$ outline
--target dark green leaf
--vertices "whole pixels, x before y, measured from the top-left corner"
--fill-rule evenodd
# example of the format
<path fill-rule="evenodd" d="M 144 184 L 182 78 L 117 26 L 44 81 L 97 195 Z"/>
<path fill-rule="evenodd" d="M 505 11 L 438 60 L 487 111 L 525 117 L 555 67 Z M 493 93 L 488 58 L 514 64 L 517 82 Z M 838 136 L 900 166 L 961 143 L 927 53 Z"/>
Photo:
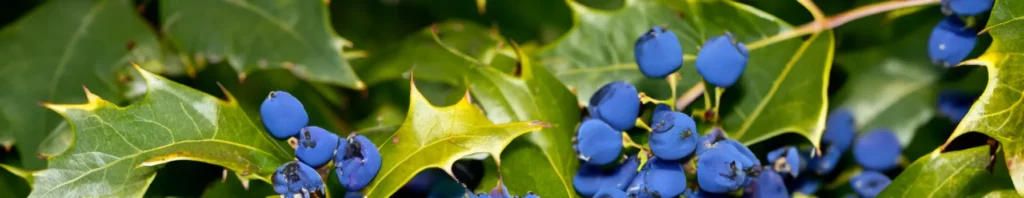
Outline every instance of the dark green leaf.
<path fill-rule="evenodd" d="M 1024 16 L 1019 15 L 1024 12 L 1024 1 L 1018 0 L 998 0 L 995 5 L 986 27 L 993 40 L 991 45 L 982 56 L 967 64 L 980 64 L 986 66 L 989 77 L 986 89 L 950 137 L 947 143 L 964 134 L 971 132 L 979 132 L 987 135 L 1002 143 L 1008 168 L 1016 190 L 1020 194 L 1024 194 L 1024 148 L 1024 133 L 1020 133 L 1024 125 L 1024 106 L 1019 105 L 1024 101 L 1024 96 L 1021 90 L 1024 90 L 1024 39 L 1020 33 L 1024 28 Z"/>
<path fill-rule="evenodd" d="M 853 112 L 859 131 L 868 131 L 879 128 L 887 128 L 895 132 L 902 145 L 907 146 L 914 137 L 915 132 L 936 115 L 936 100 L 938 96 L 938 83 L 943 67 L 932 65 L 926 53 L 927 39 L 938 16 L 924 22 L 915 19 L 916 28 L 905 36 L 886 45 L 849 52 L 837 54 L 836 62 L 847 72 L 847 79 L 837 95 L 832 98 L 838 108 L 847 108 Z"/>
<path fill-rule="evenodd" d="M 32 197 L 110 196 L 119 197 L 141 197 L 155 177 L 156 166 L 172 161 L 181 160 L 198 161 L 221 166 L 240 173 L 240 177 L 270 182 L 269 177 L 278 166 L 293 159 L 290 149 L 282 147 L 263 131 L 263 127 L 251 121 L 231 96 L 225 101 L 179 84 L 167 80 L 154 74 L 138 69 L 148 86 L 148 93 L 139 103 L 124 107 L 120 107 L 87 92 L 88 103 L 71 105 L 49 104 L 45 106 L 64 116 L 74 130 L 73 146 L 61 154 L 50 158 L 48 168 L 33 174 L 34 180 Z"/>
<path fill-rule="evenodd" d="M 36 156 L 39 144 L 50 130 L 55 129 L 61 118 L 36 104 L 42 102 L 65 103 L 85 102 L 81 89 L 83 85 L 91 87 L 94 94 L 103 96 L 115 103 L 126 101 L 117 82 L 117 71 L 123 71 L 131 61 L 145 65 L 146 61 L 157 60 L 161 54 L 159 44 L 154 33 L 134 11 L 130 0 L 103 0 L 91 1 L 69 0 L 55 0 L 44 3 L 17 21 L 0 30 L 0 58 L 0 81 L 0 89 L 5 92 L 0 98 L 0 141 L 5 148 L 17 144 L 24 168 L 41 170 L 46 164 Z"/>
<path fill-rule="evenodd" d="M 190 57 L 198 64 L 204 64 L 207 60 L 214 62 L 226 61 L 243 76 L 254 71 L 271 68 L 285 68 L 301 78 L 359 89 L 366 88 L 342 56 L 342 48 L 349 43 L 335 34 L 330 24 L 324 1 L 301 1 L 297 0 L 281 1 L 262 0 L 256 1 L 210 0 L 181 0 L 179 1 L 160 1 L 161 29 L 182 52 L 182 57 Z"/>
<path fill-rule="evenodd" d="M 990 164 L 989 146 L 985 145 L 973 148 L 945 153 L 934 152 L 917 160 L 903 171 L 887 188 L 876 197 L 963 197 L 983 195 L 991 191 L 1010 188 L 1010 181 L 1004 176 L 996 175 L 988 171 L 986 167 Z"/>

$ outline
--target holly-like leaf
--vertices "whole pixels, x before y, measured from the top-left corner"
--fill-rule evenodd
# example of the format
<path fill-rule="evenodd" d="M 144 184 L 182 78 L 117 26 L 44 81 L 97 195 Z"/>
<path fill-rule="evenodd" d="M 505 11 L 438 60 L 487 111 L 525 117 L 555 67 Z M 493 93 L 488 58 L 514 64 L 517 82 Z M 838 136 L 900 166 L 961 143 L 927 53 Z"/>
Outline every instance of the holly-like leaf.
<path fill-rule="evenodd" d="M 383 163 L 375 179 L 364 190 L 366 197 L 379 197 L 388 196 L 395 192 L 420 171 L 430 168 L 439 168 L 451 174 L 451 166 L 456 160 L 472 154 L 485 153 L 494 156 L 501 156 L 502 150 L 518 136 L 543 128 L 547 124 L 539 121 L 515 122 L 496 125 L 485 116 L 481 110 L 471 103 L 468 95 L 452 106 L 438 107 L 431 105 L 412 83 L 411 88 L 409 111 L 401 127 L 389 137 L 383 139 L 375 138 L 374 142 L 378 144 Z"/>
<path fill-rule="evenodd" d="M 280 1 L 268 0 L 246 1 L 224 0 L 183 0 L 181 1 L 160 1 L 161 29 L 183 53 L 182 57 L 190 57 L 198 64 L 204 64 L 208 60 L 212 62 L 227 61 L 239 72 L 241 77 L 256 70 L 272 68 L 284 68 L 304 79 L 359 89 L 365 88 L 348 63 L 342 56 L 342 48 L 349 43 L 335 34 L 330 24 L 324 1 L 310 1 L 294 0 Z"/>
<path fill-rule="evenodd" d="M 1024 28 L 1024 7 L 1020 6 L 1024 1 L 1018 0 L 1000 0 L 995 3 L 986 28 L 993 40 L 991 46 L 978 58 L 965 64 L 980 64 L 986 67 L 989 78 L 985 90 L 979 98 L 972 106 L 970 110 L 947 141 L 947 145 L 959 136 L 971 132 L 979 132 L 987 135 L 997 140 L 1004 146 L 1005 160 L 1017 193 L 1024 195 L 1024 149 L 1024 133 L 1020 133 L 1024 126 L 1024 97 L 1024 41 L 1020 33 Z"/>
<path fill-rule="evenodd" d="M 510 189 L 511 193 L 522 195 L 530 191 L 543 196 L 566 197 L 577 197 L 572 182 L 572 178 L 577 169 L 579 162 L 571 145 L 576 127 L 581 120 L 580 112 L 573 94 L 556 78 L 541 66 L 535 64 L 524 54 L 520 53 L 519 59 L 521 68 L 521 76 L 515 76 L 503 73 L 492 67 L 473 67 L 474 72 L 468 75 L 470 89 L 481 105 L 486 110 L 490 119 L 500 123 L 538 119 L 551 123 L 552 127 L 543 129 L 538 133 L 531 133 L 515 140 L 501 157 L 506 160 L 500 167 L 503 183 Z M 485 183 L 481 186 L 496 185 L 493 183 Z"/>
<path fill-rule="evenodd" d="M 737 41 L 750 44 L 791 29 L 791 25 L 749 6 L 729 1 L 708 1 L 626 0 L 622 8 L 612 11 L 596 10 L 572 1 L 567 1 L 575 14 L 575 26 L 557 42 L 543 48 L 537 52 L 539 61 L 564 83 L 578 91 L 577 100 L 583 103 L 601 86 L 611 81 L 625 81 L 630 82 L 649 95 L 667 97 L 670 91 L 662 80 L 645 78 L 638 70 L 633 57 L 633 46 L 636 38 L 655 25 L 664 25 L 678 36 L 683 48 L 685 61 L 681 71 L 683 78 L 678 87 L 679 91 L 688 89 L 701 80 L 694 67 L 695 54 L 706 39 L 729 32 L 736 36 Z M 813 144 L 817 145 L 822 131 L 827 105 L 826 91 L 834 46 L 834 39 L 831 31 L 824 31 L 810 36 L 805 40 L 797 38 L 759 46 L 751 46 L 749 64 L 740 81 L 726 92 L 720 113 L 724 129 L 734 138 L 746 144 L 752 144 L 786 132 L 795 132 L 808 138 Z"/>
<path fill-rule="evenodd" d="M 88 103 L 71 105 L 49 104 L 44 105 L 66 118 L 74 131 L 73 146 L 59 155 L 50 157 L 48 169 L 33 174 L 34 182 L 31 197 L 76 197 L 80 196 L 141 197 L 155 177 L 157 166 L 171 161 L 182 160 L 198 161 L 218 165 L 239 173 L 244 179 L 255 179 L 270 182 L 269 177 L 278 166 L 292 160 L 292 151 L 280 146 L 264 131 L 262 126 L 250 120 L 231 96 L 225 101 L 163 78 L 143 70 L 137 69 L 141 76 L 146 80 L 148 93 L 140 102 L 124 107 L 120 107 L 87 91 Z"/>
<path fill-rule="evenodd" d="M 999 171 L 993 173 L 986 169 L 990 162 L 990 147 L 986 145 L 963 150 L 944 153 L 936 152 L 923 156 L 908 167 L 888 186 L 876 197 L 967 197 L 980 196 L 993 191 L 1011 188 L 1009 179 Z"/>
<path fill-rule="evenodd" d="M 46 1 L 18 20 L 0 30 L 0 65 L 0 89 L 5 91 L 0 97 L 0 144 L 9 150 L 12 145 L 18 146 L 17 150 L 22 159 L 23 167 L 29 169 L 40 169 L 45 167 L 45 162 L 36 157 L 38 145 L 61 120 L 59 116 L 36 104 L 42 102 L 67 103 L 85 102 L 81 89 L 81 85 L 91 85 L 93 93 L 103 96 L 116 103 L 123 102 L 122 89 L 118 86 L 116 73 L 123 70 L 132 62 L 142 63 L 159 59 L 161 49 L 154 33 L 134 11 L 131 1 L 123 0 L 88 1 L 66 0 Z"/>

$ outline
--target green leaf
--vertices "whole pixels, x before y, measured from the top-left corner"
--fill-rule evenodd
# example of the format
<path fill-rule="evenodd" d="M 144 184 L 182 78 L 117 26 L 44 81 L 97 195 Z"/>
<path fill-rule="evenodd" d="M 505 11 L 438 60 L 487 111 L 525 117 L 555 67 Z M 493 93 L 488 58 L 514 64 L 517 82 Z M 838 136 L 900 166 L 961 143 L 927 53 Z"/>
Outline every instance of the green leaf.
<path fill-rule="evenodd" d="M 202 197 L 209 197 L 213 198 L 220 197 L 269 197 L 277 194 L 273 189 L 272 185 L 267 183 L 248 183 L 234 176 L 226 175 L 223 179 L 219 181 L 212 182 L 208 188 L 203 192 Z"/>
<path fill-rule="evenodd" d="M 231 96 L 225 101 L 163 78 L 143 70 L 137 69 L 146 81 L 148 93 L 140 102 L 126 107 L 120 107 L 93 94 L 87 92 L 88 103 L 71 105 L 46 104 L 45 106 L 64 116 L 74 130 L 73 146 L 60 155 L 50 157 L 48 169 L 33 174 L 34 182 L 31 197 L 64 197 L 87 196 L 137 197 L 142 196 L 155 176 L 157 166 L 171 161 L 188 160 L 214 164 L 239 173 L 242 178 L 269 181 L 269 177 L 279 165 L 292 160 L 291 150 L 280 146 L 260 126 L 249 119 Z"/>
<path fill-rule="evenodd" d="M 362 61 L 357 66 L 357 71 L 369 85 L 374 85 L 390 80 L 408 78 L 409 71 L 414 69 L 418 79 L 423 80 L 443 81 L 452 84 L 461 84 L 464 65 L 474 63 L 460 56 L 467 56 L 474 60 L 487 64 L 515 56 L 513 51 L 507 50 L 508 46 L 501 37 L 486 28 L 471 22 L 461 21 L 447 21 L 419 31 L 415 34 L 409 36 L 394 45 L 387 48 L 388 53 L 372 55 L 368 60 Z M 439 40 L 461 54 L 457 54 L 440 47 L 433 38 L 436 30 Z M 513 64 L 509 63 L 502 68 L 512 69 Z"/>
<path fill-rule="evenodd" d="M 995 190 L 1011 188 L 1008 178 L 990 172 L 986 169 L 991 159 L 989 153 L 989 146 L 985 145 L 968 149 L 940 154 L 936 151 L 917 160 L 903 171 L 887 188 L 876 197 L 965 197 L 982 195 Z"/>
<path fill-rule="evenodd" d="M 45 162 L 36 157 L 38 145 L 61 120 L 59 116 L 37 105 L 41 102 L 62 103 L 77 103 L 85 101 L 80 87 L 84 85 L 92 87 L 93 93 L 106 97 L 114 103 L 126 101 L 117 82 L 117 73 L 125 69 L 132 62 L 143 64 L 147 61 L 159 59 L 161 49 L 154 33 L 134 11 L 131 1 L 121 0 L 81 1 L 73 0 L 53 0 L 40 5 L 17 21 L 0 30 L 0 58 L 0 81 L 0 89 L 5 91 L 0 97 L 0 144 L 8 148 L 17 143 L 19 155 L 22 159 L 22 167 L 29 169 L 40 169 L 45 167 Z"/>
<path fill-rule="evenodd" d="M 964 64 L 978 64 L 986 66 L 989 78 L 985 90 L 947 141 L 947 145 L 959 136 L 971 132 L 979 132 L 987 135 L 1001 142 L 1004 146 L 1004 150 L 1007 166 L 1016 190 L 1020 194 L 1024 195 L 1024 162 L 1024 138 L 1024 133 L 1020 133 L 1024 125 L 1024 106 L 1020 105 L 1024 99 L 1024 82 L 1024 39 L 1020 33 L 1024 28 L 1024 17 L 1018 13 L 1024 13 L 1024 7 L 1020 6 L 1024 1 L 1018 0 L 998 0 L 994 6 L 986 28 L 993 40 L 991 45 L 984 54 L 974 60 L 971 60 Z"/>
<path fill-rule="evenodd" d="M 458 159 L 475 153 L 484 153 L 494 156 L 501 156 L 501 152 L 513 139 L 528 132 L 540 129 L 547 124 L 539 121 L 527 122 L 516 122 L 496 125 L 485 117 L 482 111 L 470 102 L 468 95 L 452 106 L 438 107 L 431 105 L 413 84 L 411 88 L 409 111 L 403 125 L 392 135 L 384 139 L 378 138 L 373 139 L 380 149 L 383 163 L 375 179 L 363 191 L 367 197 L 379 197 L 388 196 L 395 192 L 420 171 L 429 168 L 439 168 L 451 174 L 451 166 Z"/>
<path fill-rule="evenodd" d="M 886 45 L 837 54 L 836 63 L 842 66 L 848 75 L 848 79 L 833 100 L 838 108 L 846 108 L 853 112 L 859 131 L 868 131 L 879 128 L 891 129 L 897 136 L 903 146 L 909 145 L 918 129 L 935 117 L 940 76 L 944 68 L 932 64 L 922 46 L 927 46 L 927 38 L 939 17 L 934 17 L 924 20 L 915 18 L 910 21 L 915 24 L 892 24 L 905 26 L 909 25 L 917 26 L 901 38 L 892 40 Z"/>
<path fill-rule="evenodd" d="M 701 80 L 693 65 L 698 48 L 707 39 L 730 31 L 739 41 L 750 44 L 792 28 L 780 20 L 749 6 L 729 1 L 707 1 L 693 0 L 668 2 L 661 0 L 626 0 L 622 9 L 611 11 L 596 10 L 568 0 L 570 7 L 574 10 L 576 23 L 573 29 L 558 41 L 537 51 L 539 61 L 564 83 L 578 91 L 577 100 L 582 104 L 601 86 L 612 81 L 629 81 L 650 95 L 666 97 L 670 91 L 657 79 L 648 79 L 639 72 L 632 55 L 635 39 L 654 25 L 664 25 L 678 35 L 684 50 L 685 62 L 681 71 L 683 78 L 677 91 L 689 89 Z M 725 102 L 720 112 L 723 127 L 731 137 L 747 144 L 752 144 L 786 132 L 794 132 L 802 135 L 817 145 L 822 131 L 827 105 L 826 91 L 834 46 L 833 35 L 830 30 L 813 35 L 805 41 L 800 39 L 791 39 L 751 49 L 749 64 L 739 83 L 725 93 Z"/>
<path fill-rule="evenodd" d="M 571 145 L 576 127 L 581 120 L 580 111 L 573 94 L 556 78 L 540 65 L 535 65 L 525 54 L 520 54 L 521 76 L 515 76 L 503 73 L 492 67 L 480 66 L 471 68 L 474 72 L 467 76 L 470 89 L 481 105 L 488 113 L 488 118 L 499 123 L 537 119 L 551 123 L 552 127 L 546 128 L 537 133 L 532 133 L 516 139 L 506 150 L 501 157 L 504 161 L 500 166 L 502 181 L 513 194 L 524 195 L 528 190 L 543 196 L 566 197 L 577 197 L 571 180 L 580 164 Z M 482 185 L 494 185 L 486 183 Z"/>
<path fill-rule="evenodd" d="M 301 78 L 313 81 L 322 82 L 363 90 L 366 86 L 358 79 L 348 63 L 342 56 L 342 48 L 349 43 L 336 34 L 330 25 L 326 7 L 322 1 L 300 1 L 296 0 L 280 1 L 263 0 L 255 1 L 213 0 L 183 0 L 181 1 L 160 1 L 161 29 L 183 53 L 182 57 L 191 57 L 198 64 L 203 64 L 208 60 L 215 63 L 223 60 L 228 61 L 243 79 L 249 73 L 259 70 L 271 68 L 285 68 Z"/>

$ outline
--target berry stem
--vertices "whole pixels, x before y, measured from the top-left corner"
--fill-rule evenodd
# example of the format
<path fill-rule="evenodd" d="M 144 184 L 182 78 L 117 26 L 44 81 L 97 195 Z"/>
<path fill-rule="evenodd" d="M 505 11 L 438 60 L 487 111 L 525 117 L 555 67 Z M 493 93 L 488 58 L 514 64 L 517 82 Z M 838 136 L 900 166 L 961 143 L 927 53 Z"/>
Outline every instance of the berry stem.
<path fill-rule="evenodd" d="M 747 46 L 748 50 L 753 50 L 786 40 L 804 35 L 817 33 L 826 30 L 838 27 L 848 22 L 868 16 L 889 11 L 911 7 L 938 4 L 941 0 L 905 0 L 903 1 L 886 1 L 864 6 L 835 15 L 829 17 L 822 20 L 816 20 L 793 29 L 783 32 L 762 40 L 754 42 Z M 803 0 L 800 1 L 803 5 Z"/>
<path fill-rule="evenodd" d="M 672 99 L 666 100 L 661 100 L 655 99 L 651 97 L 646 95 L 646 93 L 642 92 L 640 92 L 638 97 L 640 97 L 642 105 L 643 104 L 649 103 L 658 104 L 665 104 L 670 106 L 671 108 L 672 106 Z"/>
<path fill-rule="evenodd" d="M 680 109 L 684 109 L 702 95 L 706 95 L 704 82 L 701 81 L 696 84 L 677 98 L 675 105 L 677 107 Z M 705 100 L 706 106 L 705 108 L 709 108 L 710 104 L 708 104 L 709 100 Z"/>
<path fill-rule="evenodd" d="M 677 91 L 677 87 L 678 79 L 682 77 L 681 76 L 679 72 L 675 72 L 666 77 L 671 90 L 671 97 L 667 100 L 668 104 L 674 112 L 676 110 L 675 99 L 676 101 Z"/>
<path fill-rule="evenodd" d="M 721 105 L 721 98 L 724 92 L 725 92 L 725 88 L 719 87 L 715 87 L 715 95 L 714 100 L 715 100 L 713 109 L 714 115 L 714 117 L 710 118 L 714 123 L 718 123 L 718 118 L 720 114 L 719 112 L 719 108 Z"/>
<path fill-rule="evenodd" d="M 635 124 L 635 126 L 646 130 L 647 132 L 651 132 L 652 130 L 641 118 L 637 118 Z"/>
<path fill-rule="evenodd" d="M 627 148 L 631 147 L 636 148 L 640 150 L 645 151 L 648 149 L 642 145 L 639 144 L 632 140 L 630 136 L 625 132 L 621 132 L 622 136 L 623 145 Z"/>

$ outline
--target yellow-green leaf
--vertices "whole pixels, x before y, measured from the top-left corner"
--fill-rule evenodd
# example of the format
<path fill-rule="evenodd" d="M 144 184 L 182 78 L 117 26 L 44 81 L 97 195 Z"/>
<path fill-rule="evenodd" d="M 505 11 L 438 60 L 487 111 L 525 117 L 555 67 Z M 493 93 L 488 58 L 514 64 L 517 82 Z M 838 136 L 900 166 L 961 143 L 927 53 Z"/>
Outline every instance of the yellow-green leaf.
<path fill-rule="evenodd" d="M 1024 29 L 1024 5 L 1024 1 L 1018 0 L 997 0 L 994 6 L 986 28 L 993 39 L 991 46 L 978 58 L 969 62 L 983 65 L 987 68 L 989 79 L 984 91 L 947 141 L 947 145 L 959 136 L 971 132 L 979 132 L 987 135 L 1001 142 L 1004 146 L 1005 160 L 1017 193 L 1024 195 L 1024 132 L 1024 108 L 1021 104 L 1024 100 L 1024 43 L 1024 38 L 1021 33 Z"/>
<path fill-rule="evenodd" d="M 401 127 L 393 134 L 383 139 L 375 138 L 382 156 L 382 165 L 375 179 L 363 190 L 368 197 L 379 197 L 390 196 L 421 171 L 428 168 L 439 168 L 451 174 L 451 166 L 456 160 L 472 154 L 485 153 L 494 156 L 501 156 L 502 150 L 518 136 L 541 129 L 548 124 L 538 121 L 516 122 L 501 124 L 495 124 L 487 118 L 481 110 L 471 103 L 468 94 L 452 106 L 442 107 L 433 106 L 416 88 L 414 83 L 411 87 L 409 111 Z"/>
<path fill-rule="evenodd" d="M 269 181 L 269 177 L 278 166 L 292 160 L 292 152 L 276 143 L 264 130 L 262 126 L 250 120 L 230 95 L 226 101 L 163 78 L 143 70 L 137 69 L 147 84 L 148 93 L 140 102 L 124 107 L 120 107 L 87 91 L 88 104 L 45 104 L 51 109 L 65 117 L 74 131 L 73 145 L 61 154 L 50 158 L 48 168 L 33 174 L 34 182 L 31 197 L 141 197 L 155 177 L 157 166 L 171 161 L 184 160 L 197 161 L 218 165 L 239 173 L 243 178 Z"/>
<path fill-rule="evenodd" d="M 349 64 L 342 56 L 342 48 L 350 44 L 335 33 L 330 24 L 326 7 L 323 1 L 311 0 L 263 0 L 249 1 L 227 0 L 175 0 L 173 1 L 160 1 L 161 29 L 176 45 L 184 57 L 189 57 L 198 64 L 203 64 L 207 61 L 215 62 L 227 61 L 244 77 L 248 73 L 265 69 L 286 69 L 303 79 L 361 89 L 366 87 L 356 76 Z"/>
<path fill-rule="evenodd" d="M 993 173 L 986 169 L 990 162 L 990 147 L 986 145 L 968 149 L 939 154 L 939 150 L 924 156 L 917 160 L 896 177 L 891 184 L 882 191 L 877 197 L 948 197 L 952 198 L 981 196 L 992 191 L 1011 188 L 1010 183 L 1005 175 L 993 175 L 997 174 L 1006 174 L 999 171 Z"/>

